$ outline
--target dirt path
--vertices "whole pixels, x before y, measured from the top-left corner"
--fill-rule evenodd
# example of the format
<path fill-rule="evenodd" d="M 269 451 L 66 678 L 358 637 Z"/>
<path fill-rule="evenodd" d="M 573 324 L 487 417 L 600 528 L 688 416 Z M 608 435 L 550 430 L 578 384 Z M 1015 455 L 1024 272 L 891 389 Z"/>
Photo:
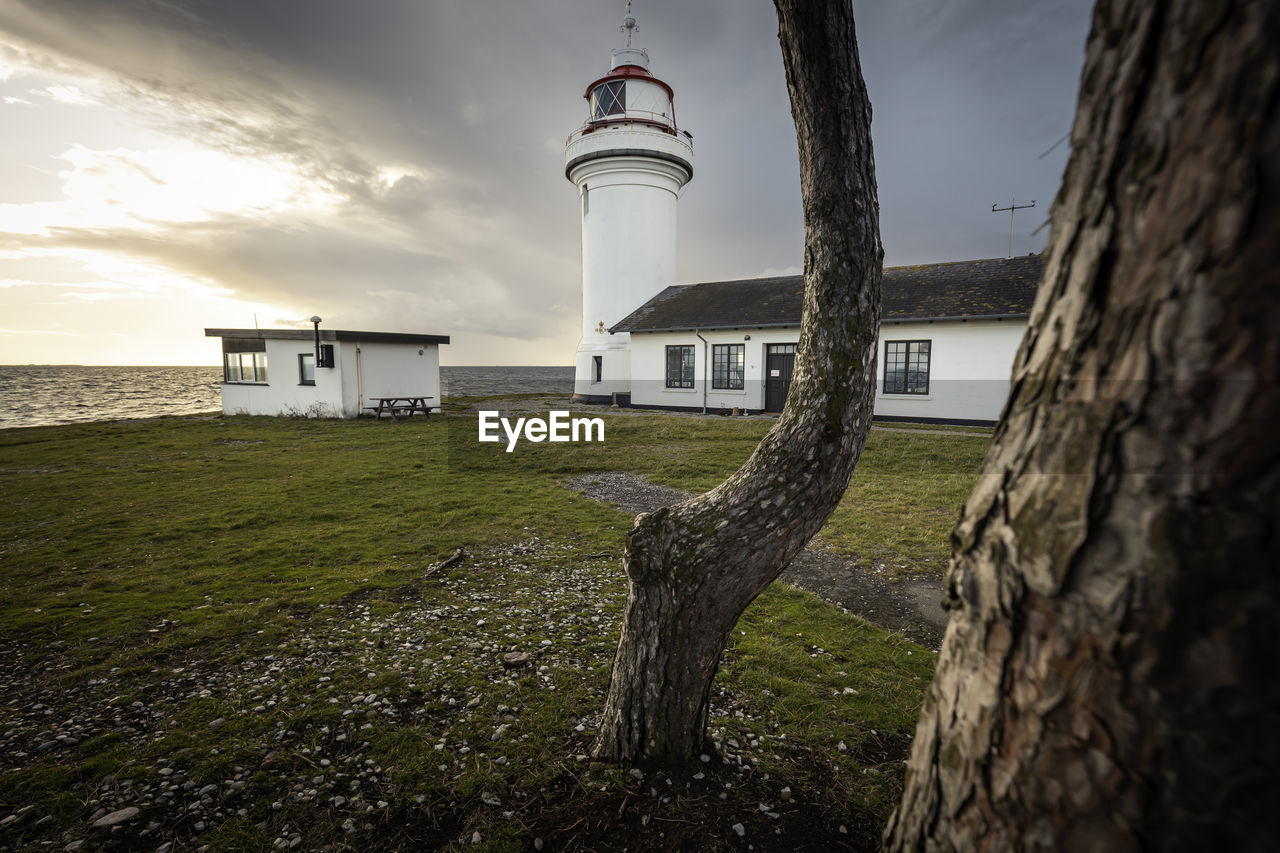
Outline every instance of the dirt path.
<path fill-rule="evenodd" d="M 871 571 L 811 543 L 781 575 L 781 580 L 808 590 L 888 630 L 898 631 L 913 641 L 935 650 L 939 648 L 948 616 L 941 605 L 943 596 L 940 578 L 893 579 Z M 635 514 L 651 511 L 689 498 L 689 493 L 653 484 L 641 476 L 624 472 L 604 472 L 571 479 L 565 485 L 597 501 L 614 505 L 624 511 Z"/>

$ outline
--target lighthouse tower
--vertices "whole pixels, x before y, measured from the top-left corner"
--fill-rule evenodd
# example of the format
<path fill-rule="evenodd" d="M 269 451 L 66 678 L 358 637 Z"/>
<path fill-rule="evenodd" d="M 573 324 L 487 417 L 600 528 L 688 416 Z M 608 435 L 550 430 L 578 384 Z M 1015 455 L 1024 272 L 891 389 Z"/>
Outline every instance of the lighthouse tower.
<path fill-rule="evenodd" d="M 676 204 L 680 190 L 692 177 L 692 137 L 676 126 L 673 89 L 650 73 L 648 51 L 631 46 L 637 26 L 629 4 L 622 28 L 626 35 L 626 46 L 612 52 L 611 71 L 586 87 L 589 117 L 567 140 L 565 175 L 578 188 L 582 225 L 583 327 L 576 358 L 574 401 L 595 403 L 630 402 L 630 334 L 611 334 L 608 329 L 675 281 L 676 237 Z"/>

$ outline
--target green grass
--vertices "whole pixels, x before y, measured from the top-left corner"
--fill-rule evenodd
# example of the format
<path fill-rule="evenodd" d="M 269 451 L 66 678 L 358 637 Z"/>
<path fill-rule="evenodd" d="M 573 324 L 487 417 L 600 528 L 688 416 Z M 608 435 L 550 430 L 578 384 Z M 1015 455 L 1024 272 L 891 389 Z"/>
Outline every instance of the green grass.
<path fill-rule="evenodd" d="M 981 437 L 872 430 L 845 497 L 820 534 L 823 543 L 832 551 L 853 557 L 866 567 L 881 567 L 891 575 L 940 573 L 950 556 L 949 535 L 976 480 L 989 439 Z"/>
<path fill-rule="evenodd" d="M 561 486 L 567 477 L 605 470 L 632 470 L 662 484 L 689 490 L 709 489 L 743 462 L 770 423 L 761 421 L 608 415 L 604 445 L 521 445 L 514 454 L 475 441 L 475 420 L 459 417 L 389 423 L 215 417 L 0 431 L 0 593 L 1 651 L 22 675 L 0 691 L 0 731 L 30 750 L 0 777 L 0 809 L 35 806 L 10 835 L 23 843 L 84 837 L 87 816 L 113 796 L 138 801 L 165 761 L 197 784 L 243 784 L 224 820 L 198 835 L 190 818 L 151 836 L 218 850 L 262 849 L 287 830 L 302 833 L 304 849 L 342 841 L 369 848 L 456 843 L 479 831 L 492 850 L 527 844 L 541 816 L 571 805 L 582 812 L 639 807 L 626 774 L 582 760 L 605 689 L 625 586 L 617 558 L 630 518 Z M 897 754 L 909 736 L 934 657 L 798 591 L 778 586 L 753 603 L 731 639 L 713 698 L 712 730 L 728 750 L 750 758 L 755 771 L 731 799 L 772 796 L 779 780 L 832 791 L 816 826 L 883 820 L 901 782 Z M 948 530 L 977 473 L 985 438 L 873 432 L 848 494 L 822 535 L 827 548 L 914 572 L 942 566 Z M 380 768 L 366 788 L 371 812 L 317 806 L 350 782 L 334 775 L 358 767 Z M 78 746 L 38 753 L 30 746 L 68 720 L 95 720 Z M 505 673 L 499 655 L 508 648 L 542 650 L 537 669 Z M 425 570 L 460 547 L 473 555 L 461 565 L 424 578 Z M 373 716 L 353 706 L 351 697 L 373 692 L 392 703 Z M 293 802 L 293 784 L 311 788 L 314 775 L 326 776 L 313 802 Z M 57 713 L 47 719 L 29 708 L 42 697 Z M 676 797 L 685 817 L 707 806 Z M 321 752 L 336 770 L 318 772 Z"/>

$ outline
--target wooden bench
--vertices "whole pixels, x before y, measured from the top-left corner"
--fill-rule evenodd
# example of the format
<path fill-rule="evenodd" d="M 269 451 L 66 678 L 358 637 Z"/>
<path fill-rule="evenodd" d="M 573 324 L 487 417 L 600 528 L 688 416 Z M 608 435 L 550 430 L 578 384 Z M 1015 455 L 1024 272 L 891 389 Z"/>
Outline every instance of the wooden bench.
<path fill-rule="evenodd" d="M 390 415 L 393 421 L 398 420 L 398 416 L 411 416 L 416 413 L 421 412 L 425 418 L 429 418 L 431 409 L 430 401 L 436 398 L 423 396 L 403 396 L 401 397 L 385 397 L 371 398 L 375 405 L 365 406 L 365 411 L 369 412 L 376 418 L 380 418 L 385 414 Z"/>

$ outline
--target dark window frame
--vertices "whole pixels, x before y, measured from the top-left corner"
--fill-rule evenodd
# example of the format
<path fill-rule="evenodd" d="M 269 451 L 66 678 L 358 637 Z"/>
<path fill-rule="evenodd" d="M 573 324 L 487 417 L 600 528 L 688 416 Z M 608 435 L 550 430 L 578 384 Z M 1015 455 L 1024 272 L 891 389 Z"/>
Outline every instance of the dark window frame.
<path fill-rule="evenodd" d="M 679 345 L 667 345 L 665 349 L 665 369 L 666 389 L 691 389 L 695 388 L 696 364 L 696 350 L 693 344 L 681 344 Z M 673 354 L 677 360 L 673 366 Z"/>
<path fill-rule="evenodd" d="M 712 388 L 718 390 L 745 390 L 745 344 L 735 343 L 731 344 L 712 344 Z"/>
<path fill-rule="evenodd" d="M 267 354 L 263 352 L 237 352 L 224 354 L 224 384 L 249 384 L 264 385 L 268 384 L 268 371 Z M 245 378 L 246 367 L 244 361 L 247 356 L 249 360 L 250 368 L 254 375 L 250 378 Z M 233 360 L 235 364 L 234 370 L 232 366 Z"/>
<path fill-rule="evenodd" d="M 603 356 L 593 356 L 592 369 L 592 384 L 600 384 L 603 380 Z"/>
<path fill-rule="evenodd" d="M 930 392 L 932 355 L 931 339 L 885 340 L 884 368 L 881 393 L 909 396 L 927 396 Z"/>
<path fill-rule="evenodd" d="M 266 341 L 260 338 L 222 338 L 224 384 L 268 384 Z M 244 358 L 247 354 L 252 372 L 252 378 L 244 378 Z"/>

